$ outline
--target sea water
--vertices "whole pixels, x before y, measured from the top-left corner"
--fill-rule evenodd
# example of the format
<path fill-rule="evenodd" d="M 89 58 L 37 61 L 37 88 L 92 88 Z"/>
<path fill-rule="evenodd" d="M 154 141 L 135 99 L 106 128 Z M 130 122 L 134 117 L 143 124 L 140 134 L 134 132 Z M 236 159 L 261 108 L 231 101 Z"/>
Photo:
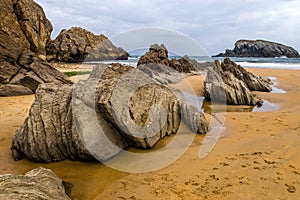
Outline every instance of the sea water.
<path fill-rule="evenodd" d="M 283 57 L 277 58 L 252 58 L 246 57 L 248 58 L 231 57 L 230 59 L 243 67 L 248 68 L 259 68 L 280 69 L 289 69 L 300 70 L 300 58 L 287 58 Z M 219 57 L 197 56 L 190 56 L 191 59 L 195 59 L 199 62 L 212 62 L 216 60 L 222 61 L 225 58 Z M 136 66 L 140 58 L 139 54 L 135 56 L 131 56 L 128 60 L 116 61 L 118 62 L 125 65 Z M 107 64 L 115 62 L 117 62 L 113 60 L 108 60 L 110 61 L 102 61 L 102 63 L 106 63 Z M 174 58 L 178 59 L 181 57 L 177 56 L 169 56 L 170 59 Z"/>

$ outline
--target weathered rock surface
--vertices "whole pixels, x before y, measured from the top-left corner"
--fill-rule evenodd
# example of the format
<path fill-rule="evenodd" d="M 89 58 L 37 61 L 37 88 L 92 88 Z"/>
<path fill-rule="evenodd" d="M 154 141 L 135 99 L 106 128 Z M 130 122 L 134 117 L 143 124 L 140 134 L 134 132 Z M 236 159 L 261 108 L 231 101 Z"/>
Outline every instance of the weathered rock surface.
<path fill-rule="evenodd" d="M 253 91 L 270 92 L 272 89 L 270 85 L 270 81 L 254 75 L 254 74 L 247 71 L 241 66 L 232 61 L 228 58 L 225 58 L 223 62 L 220 64 L 218 61 L 217 64 L 220 69 L 221 67 L 223 71 L 227 71 L 231 72 L 234 76 L 245 83 L 249 89 L 249 90 Z"/>
<path fill-rule="evenodd" d="M 166 136 L 176 133 L 180 123 L 180 106 L 175 94 L 169 89 L 164 86 L 157 84 L 142 72 L 131 67 L 126 67 L 119 64 L 115 64 L 110 68 L 108 68 L 101 78 L 99 85 L 100 93 L 102 94 L 99 98 L 97 104 L 98 109 L 109 122 L 119 129 L 123 137 L 134 146 L 143 149 L 153 148 L 158 141 Z"/>
<path fill-rule="evenodd" d="M 62 30 L 55 40 L 50 43 L 47 48 L 47 60 L 50 61 L 75 62 L 89 61 L 98 60 L 124 60 L 128 59 L 129 55 L 127 52 L 120 48 L 115 47 L 112 43 L 106 36 L 102 35 L 96 35 L 82 28 L 78 27 L 73 27 L 68 30 Z"/>
<path fill-rule="evenodd" d="M 231 60 L 227 58 L 221 63 L 216 60 L 216 67 L 209 70 L 205 81 L 204 88 L 204 95 L 206 99 L 212 101 L 226 104 L 235 105 L 259 105 L 263 102 L 254 96 L 251 92 L 251 90 L 271 92 L 271 88 L 268 83 L 261 78 L 257 77 L 250 73 L 245 70 L 240 66 L 231 61 Z"/>
<path fill-rule="evenodd" d="M 24 175 L 9 175 L 11 174 L 4 175 L 0 175 L 0 199 L 9 199 L 18 200 L 29 199 L 33 200 L 46 199 L 69 200 L 71 200 L 66 193 L 65 182 L 54 174 L 52 171 L 44 168 L 38 168 L 28 172 Z"/>
<path fill-rule="evenodd" d="M 183 73 L 181 73 L 176 70 L 175 69 L 165 65 L 157 63 L 150 63 L 148 64 L 142 64 L 137 67 L 137 68 L 146 74 L 150 77 L 157 82 L 161 84 L 167 84 L 180 82 L 182 80 L 187 77 L 187 75 Z"/>
<path fill-rule="evenodd" d="M 166 136 L 176 133 L 182 118 L 191 128 L 196 133 L 207 133 L 208 125 L 203 114 L 198 113 L 196 109 L 180 100 L 177 92 L 156 83 L 144 73 L 134 68 L 115 64 L 110 67 L 99 63 L 93 70 L 88 80 L 80 82 L 73 87 L 66 85 L 62 86 L 57 84 L 41 84 L 37 91 L 35 100 L 30 110 L 29 115 L 22 127 L 16 132 L 12 145 L 13 157 L 17 160 L 27 157 L 33 161 L 44 162 L 60 161 L 65 159 L 82 160 L 94 160 L 105 161 L 116 155 L 123 149 L 129 146 L 145 149 L 153 148 L 157 142 Z"/>
<path fill-rule="evenodd" d="M 240 40 L 235 43 L 235 48 L 232 50 L 227 49 L 225 53 L 221 53 L 215 56 L 216 57 L 282 57 L 295 58 L 299 58 L 300 56 L 298 52 L 293 48 L 292 47 L 281 44 L 268 41 L 260 40 Z"/>
<path fill-rule="evenodd" d="M 48 84 L 41 84 L 36 93 L 35 100 L 30 109 L 29 114 L 22 127 L 16 131 L 12 144 L 12 152 L 15 160 L 19 160 L 25 157 L 25 156 L 31 160 L 42 162 L 51 162 L 60 161 L 68 158 L 74 160 L 94 160 L 94 159 L 85 148 L 78 135 L 73 120 L 73 116 L 71 104 L 72 91 L 72 87 L 67 85 L 62 85 L 52 83 Z"/>
<path fill-rule="evenodd" d="M 36 90 L 39 84 L 44 83 L 53 83 L 68 84 L 72 84 L 68 77 L 63 74 L 44 61 L 40 58 L 34 53 L 30 51 L 25 51 L 20 54 L 14 65 L 7 62 L 0 62 L 0 96 L 5 96 L 22 95 L 33 94 Z"/>

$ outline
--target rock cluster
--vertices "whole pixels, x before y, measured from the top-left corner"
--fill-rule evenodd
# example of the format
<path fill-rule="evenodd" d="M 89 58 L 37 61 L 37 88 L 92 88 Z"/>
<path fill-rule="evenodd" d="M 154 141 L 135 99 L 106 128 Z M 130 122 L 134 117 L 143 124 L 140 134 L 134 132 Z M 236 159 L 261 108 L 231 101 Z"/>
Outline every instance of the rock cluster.
<path fill-rule="evenodd" d="M 235 105 L 261 105 L 262 101 L 254 96 L 250 91 L 258 91 L 269 92 L 272 90 L 268 81 L 256 76 L 251 73 L 247 72 L 245 69 L 233 62 L 229 58 L 225 58 L 223 63 L 216 61 L 216 67 L 209 70 L 205 81 L 204 88 L 204 94 L 207 100 L 226 104 Z"/>
<path fill-rule="evenodd" d="M 268 41 L 260 40 L 240 40 L 235 43 L 235 48 L 232 50 L 227 49 L 225 53 L 221 53 L 215 56 L 216 57 L 282 57 L 295 58 L 299 58 L 300 56 L 299 54 L 294 48 L 281 44 Z"/>
<path fill-rule="evenodd" d="M 168 52 L 167 48 L 163 45 L 153 44 L 149 49 L 147 53 L 141 57 L 137 64 L 137 68 L 145 73 L 157 82 L 163 84 L 176 83 L 182 80 L 190 74 L 196 74 L 201 73 L 205 71 L 210 67 L 214 66 L 214 63 L 211 62 L 201 63 L 191 59 L 186 55 L 179 59 L 178 60 L 174 58 L 169 60 L 168 56 Z"/>
<path fill-rule="evenodd" d="M 172 68 L 179 72 L 188 73 L 190 73 L 196 71 L 196 69 L 191 60 L 186 56 L 178 60 L 175 59 L 169 60 L 168 55 L 168 51 L 166 47 L 162 44 L 160 45 L 156 44 L 152 44 L 154 45 L 151 45 L 148 52 L 140 58 L 137 65 L 140 66 L 140 65 L 155 64 L 159 64 L 167 66 Z"/>
<path fill-rule="evenodd" d="M 179 92 L 158 84 L 141 71 L 131 67 L 115 64 L 110 67 L 104 64 L 100 64 L 94 68 L 88 80 L 80 82 L 73 87 L 66 85 L 62 86 L 53 83 L 40 85 L 36 93 L 36 98 L 30 110 L 29 115 L 22 127 L 17 130 L 12 145 L 13 157 L 17 160 L 27 157 L 33 161 L 44 162 L 60 161 L 65 159 L 82 160 L 94 160 L 105 161 L 116 155 L 125 147 L 132 146 L 143 149 L 153 148 L 157 142 L 166 136 L 176 133 L 182 119 L 189 125 L 194 132 L 205 134 L 208 130 L 208 125 L 203 114 L 198 112 L 194 107 L 182 101 Z"/>
<path fill-rule="evenodd" d="M 65 193 L 70 189 L 65 187 L 65 186 L 70 184 L 68 184 L 58 177 L 50 170 L 43 168 L 39 168 L 31 170 L 24 175 L 9 175 L 11 174 L 4 175 L 0 175 L 0 199 L 11 199 L 15 200 L 32 199 L 49 199 L 66 200 L 70 200 L 69 196 Z"/>
<path fill-rule="evenodd" d="M 52 83 L 69 84 L 73 83 L 63 74 L 54 68 L 46 62 L 39 57 L 34 53 L 28 50 L 20 54 L 14 65 L 7 62 L 0 62 L 0 96 L 7 96 L 24 95 L 33 94 L 41 83 Z"/>
<path fill-rule="evenodd" d="M 47 47 L 47 61 L 72 62 L 92 61 L 96 60 L 127 60 L 129 56 L 127 52 L 120 48 L 115 47 L 112 43 L 106 36 L 102 35 L 96 35 L 82 28 L 78 27 L 73 27 L 68 30 L 62 30 L 55 40 L 50 43 Z"/>

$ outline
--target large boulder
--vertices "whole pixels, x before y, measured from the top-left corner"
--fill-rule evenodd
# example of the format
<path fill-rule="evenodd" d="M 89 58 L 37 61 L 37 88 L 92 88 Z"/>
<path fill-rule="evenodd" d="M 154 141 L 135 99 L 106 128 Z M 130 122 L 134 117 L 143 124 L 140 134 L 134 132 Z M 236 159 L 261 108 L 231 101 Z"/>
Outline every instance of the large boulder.
<path fill-rule="evenodd" d="M 47 61 L 73 62 L 77 62 L 99 60 L 124 60 L 128 59 L 129 55 L 127 52 L 120 48 L 115 47 L 111 41 L 107 37 L 103 35 L 96 35 L 82 28 L 78 27 L 73 27 L 68 30 L 62 30 L 55 40 L 50 43 L 47 48 Z"/>
<path fill-rule="evenodd" d="M 207 100 L 216 102 L 221 103 L 233 105 L 259 105 L 262 103 L 260 99 L 255 97 L 251 92 L 252 90 L 268 92 L 272 90 L 267 81 L 250 73 L 245 70 L 240 66 L 231 61 L 231 60 L 227 58 L 221 63 L 215 60 L 215 67 L 210 69 L 207 74 L 204 85 L 204 95 Z"/>
<path fill-rule="evenodd" d="M 28 172 L 24 175 L 13 175 L 9 174 L 5 175 L 0 175 L 0 199 L 9 199 L 18 200 L 29 199 L 34 200 L 45 199 L 68 200 L 70 200 L 69 196 L 65 193 L 70 189 L 66 185 L 71 185 L 58 178 L 55 173 L 50 170 L 43 168 L 37 168 Z"/>
<path fill-rule="evenodd" d="M 51 83 L 49 84 L 41 84 L 36 93 L 35 100 L 30 109 L 29 114 L 22 127 L 17 130 L 12 143 L 12 152 L 15 160 L 19 160 L 25 157 L 25 156 L 31 160 L 42 162 L 51 162 L 60 161 L 68 158 L 74 160 L 95 160 L 86 149 L 77 134 L 75 125 L 73 121 L 73 116 L 71 104 L 72 91 L 72 87 L 67 85 L 62 85 Z"/>
<path fill-rule="evenodd" d="M 62 86 L 57 84 L 41 84 L 37 91 L 35 100 L 29 112 L 28 117 L 21 128 L 17 130 L 11 147 L 14 159 L 19 160 L 25 157 L 37 162 L 52 162 L 66 159 L 79 160 L 94 160 L 105 161 L 116 155 L 126 147 L 131 146 L 143 149 L 153 148 L 157 142 L 168 135 L 176 133 L 182 119 L 191 127 L 192 131 L 205 134 L 208 130 L 208 125 L 203 114 L 199 113 L 194 107 L 182 101 L 183 97 L 176 91 L 156 83 L 143 72 L 132 67 L 114 64 L 110 67 L 99 63 L 93 70 L 89 78 L 71 87 L 67 85 Z"/>
<path fill-rule="evenodd" d="M 68 84 L 72 84 L 68 77 L 57 70 L 50 65 L 39 57 L 34 53 L 30 51 L 24 51 L 16 60 L 15 65 L 8 62 L 0 62 L 0 96 L 7 96 L 22 95 L 33 94 L 36 90 L 39 84 L 44 83 L 53 83 Z"/>
<path fill-rule="evenodd" d="M 282 57 L 295 58 L 299 58 L 300 56 L 298 52 L 293 48 L 292 47 L 277 43 L 263 40 L 240 40 L 235 43 L 235 48 L 232 50 L 227 49 L 225 53 L 221 53 L 215 56 L 216 57 Z"/>
<path fill-rule="evenodd" d="M 109 122 L 115 125 L 120 131 L 123 137 L 134 146 L 143 149 L 153 148 L 158 141 L 166 136 L 176 133 L 180 123 L 180 109 L 179 102 L 174 92 L 164 86 L 157 84 L 142 72 L 131 67 L 126 67 L 119 64 L 115 64 L 110 68 L 108 68 L 102 76 L 99 85 L 99 91 L 101 94 L 97 102 L 97 106 L 100 112 Z"/>

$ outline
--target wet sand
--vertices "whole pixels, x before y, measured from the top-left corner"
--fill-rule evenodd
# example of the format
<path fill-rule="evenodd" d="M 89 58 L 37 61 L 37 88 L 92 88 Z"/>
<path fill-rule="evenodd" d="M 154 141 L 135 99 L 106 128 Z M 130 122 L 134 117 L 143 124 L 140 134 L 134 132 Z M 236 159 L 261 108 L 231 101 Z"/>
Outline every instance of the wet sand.
<path fill-rule="evenodd" d="M 141 199 L 145 200 L 149 199 L 298 199 L 300 190 L 300 120 L 299 116 L 300 110 L 300 81 L 300 71 L 289 70 L 247 69 L 257 75 L 277 77 L 278 87 L 288 92 L 284 94 L 264 93 L 256 94 L 270 102 L 280 105 L 280 109 L 272 112 L 226 112 L 225 127 L 222 132 L 222 136 L 211 153 L 205 159 L 199 159 L 198 155 L 205 135 L 197 135 L 193 142 L 184 155 L 167 167 L 154 172 L 138 174 L 131 174 L 115 170 L 98 163 L 89 163 L 66 161 L 58 163 L 48 164 L 33 163 L 25 159 L 18 162 L 13 161 L 9 150 L 12 138 L 16 129 L 21 125 L 26 117 L 34 96 L 12 97 L 0 97 L 0 174 L 10 173 L 14 174 L 23 173 L 38 166 L 42 166 L 51 169 L 66 181 L 73 183 L 72 199 Z M 199 87 L 193 77 L 191 83 Z"/>

